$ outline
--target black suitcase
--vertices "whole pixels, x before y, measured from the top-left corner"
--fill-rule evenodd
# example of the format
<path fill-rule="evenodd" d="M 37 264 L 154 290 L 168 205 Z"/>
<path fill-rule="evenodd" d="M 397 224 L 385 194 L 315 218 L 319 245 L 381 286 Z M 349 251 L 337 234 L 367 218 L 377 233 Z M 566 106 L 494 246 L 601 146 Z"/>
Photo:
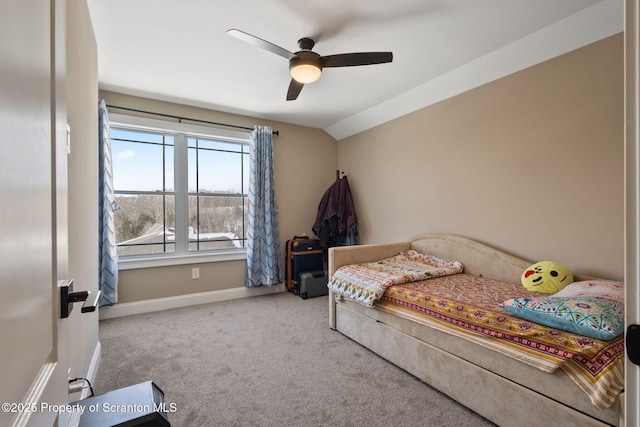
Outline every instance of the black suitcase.
<path fill-rule="evenodd" d="M 327 288 L 328 279 L 326 271 L 314 271 L 310 272 L 307 272 L 300 274 L 299 294 L 302 299 L 305 299 L 313 297 L 328 295 L 328 286 Z"/>
<path fill-rule="evenodd" d="M 299 288 L 300 274 L 311 271 L 324 270 L 324 255 L 323 251 L 320 247 L 318 239 L 311 239 L 304 237 L 295 237 L 286 243 L 286 284 L 288 291 L 292 292 L 297 295 L 299 294 Z"/>

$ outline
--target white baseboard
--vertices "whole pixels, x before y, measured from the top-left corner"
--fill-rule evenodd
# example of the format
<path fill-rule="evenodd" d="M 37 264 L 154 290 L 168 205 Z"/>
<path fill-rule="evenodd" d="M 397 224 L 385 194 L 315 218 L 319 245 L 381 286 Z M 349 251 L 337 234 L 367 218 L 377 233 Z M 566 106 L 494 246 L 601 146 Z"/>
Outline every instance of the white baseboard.
<path fill-rule="evenodd" d="M 97 341 L 94 350 L 87 372 L 82 374 L 79 378 L 86 378 L 93 387 L 95 384 L 99 367 L 101 358 L 101 345 L 100 341 Z M 86 382 L 78 383 L 83 386 L 82 390 L 77 392 L 71 393 L 69 395 L 69 401 L 83 400 L 91 396 L 91 389 Z"/>
<path fill-rule="evenodd" d="M 285 285 L 281 284 L 280 285 L 269 287 L 257 287 L 253 288 L 241 287 L 222 290 L 198 293 L 140 301 L 128 303 L 116 304 L 113 306 L 107 306 L 99 308 L 99 319 L 101 320 L 176 308 L 209 303 L 263 295 L 277 293 L 286 291 Z"/>
<path fill-rule="evenodd" d="M 86 378 L 90 381 L 92 385 L 95 384 L 96 379 L 100 363 L 101 357 L 101 342 L 97 341 L 87 374 L 86 373 Z M 89 397 L 91 392 L 89 388 L 84 388 L 81 395 L 81 400 Z"/>

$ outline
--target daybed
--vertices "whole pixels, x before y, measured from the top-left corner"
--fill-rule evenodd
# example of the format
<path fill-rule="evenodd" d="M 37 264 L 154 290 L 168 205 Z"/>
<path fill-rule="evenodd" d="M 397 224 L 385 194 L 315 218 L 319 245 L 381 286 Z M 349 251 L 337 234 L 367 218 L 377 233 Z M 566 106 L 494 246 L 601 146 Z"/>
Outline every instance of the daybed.
<path fill-rule="evenodd" d="M 618 342 L 615 368 L 607 367 L 612 371 L 617 370 L 618 389 L 610 394 L 611 406 L 597 408 L 584 390 L 576 384 L 570 369 L 560 368 L 547 372 L 524 362 L 513 354 L 514 345 L 506 345 L 488 337 L 459 328 L 450 328 L 445 322 L 424 318 L 405 308 L 393 306 L 382 301 L 368 307 L 329 292 L 330 327 L 340 332 L 432 386 L 491 421 L 502 426 L 539 426 L 543 425 L 586 426 L 623 425 L 623 394 L 620 383 L 623 379 L 624 345 Z M 420 253 L 462 262 L 465 274 L 511 282 L 520 283 L 521 274 L 532 263 L 470 239 L 450 234 L 429 234 L 412 242 L 338 247 L 329 249 L 329 278 L 342 266 L 378 261 L 412 249 Z M 586 279 L 576 275 L 575 281 Z"/>

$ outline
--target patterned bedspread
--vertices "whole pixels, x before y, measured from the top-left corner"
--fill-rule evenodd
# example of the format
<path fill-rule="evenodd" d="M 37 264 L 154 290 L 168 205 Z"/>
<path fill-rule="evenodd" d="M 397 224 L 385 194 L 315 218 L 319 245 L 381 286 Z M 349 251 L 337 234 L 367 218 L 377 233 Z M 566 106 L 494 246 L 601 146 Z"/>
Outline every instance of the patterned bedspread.
<path fill-rule="evenodd" d="M 460 262 L 446 260 L 429 255 L 421 254 L 414 250 L 409 250 L 398 255 L 375 262 L 342 266 L 334 273 L 327 287 L 334 293 L 371 308 L 382 296 L 387 288 L 392 285 L 428 279 L 462 272 L 463 266 Z"/>
<path fill-rule="evenodd" d="M 516 296 L 527 296 L 538 297 L 544 295 L 527 291 L 518 283 L 489 279 L 466 274 L 457 274 L 421 281 L 390 286 L 376 307 L 424 323 L 441 330 L 469 339 L 486 347 L 497 349 L 523 362 L 547 372 L 560 368 L 589 396 L 593 405 L 599 408 L 610 407 L 624 387 L 624 340 L 622 336 L 610 341 L 602 341 L 554 329 L 515 317 L 500 308 L 499 304 L 509 298 Z"/>

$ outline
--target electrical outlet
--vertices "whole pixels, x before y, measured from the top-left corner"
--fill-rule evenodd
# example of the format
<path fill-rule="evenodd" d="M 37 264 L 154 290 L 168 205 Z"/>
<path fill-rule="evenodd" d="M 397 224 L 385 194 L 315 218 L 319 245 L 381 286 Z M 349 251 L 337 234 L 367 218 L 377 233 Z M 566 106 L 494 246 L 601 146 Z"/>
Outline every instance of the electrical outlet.
<path fill-rule="evenodd" d="M 192 268 L 192 279 L 199 279 L 200 277 L 200 269 L 198 268 Z"/>

